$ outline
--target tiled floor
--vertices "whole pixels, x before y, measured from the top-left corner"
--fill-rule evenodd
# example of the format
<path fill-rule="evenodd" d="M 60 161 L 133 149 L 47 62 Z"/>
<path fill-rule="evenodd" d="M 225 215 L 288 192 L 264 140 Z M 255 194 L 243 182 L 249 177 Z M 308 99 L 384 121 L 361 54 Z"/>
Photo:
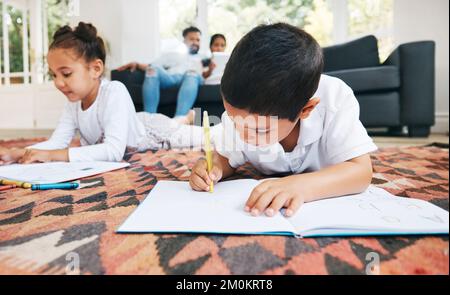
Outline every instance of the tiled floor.
<path fill-rule="evenodd" d="M 433 134 L 426 138 L 420 138 L 398 137 L 381 137 L 377 136 L 373 138 L 378 147 L 405 146 L 413 146 L 424 145 L 436 142 L 449 144 L 449 136 L 446 134 Z M 4 129 L 0 129 L 0 140 L 16 139 L 21 138 L 47 137 L 52 134 L 52 130 L 25 130 L 27 129 L 20 130 Z"/>

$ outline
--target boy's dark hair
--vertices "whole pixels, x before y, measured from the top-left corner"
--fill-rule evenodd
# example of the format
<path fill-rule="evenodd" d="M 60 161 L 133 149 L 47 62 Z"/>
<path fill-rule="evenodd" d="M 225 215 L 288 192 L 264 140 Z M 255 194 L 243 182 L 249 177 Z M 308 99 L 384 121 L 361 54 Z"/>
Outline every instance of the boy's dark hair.
<path fill-rule="evenodd" d="M 323 58 L 322 49 L 313 37 L 301 29 L 285 23 L 277 23 L 269 25 L 260 25 L 249 32 L 240 40 L 234 49 L 226 66 L 221 82 L 221 92 L 224 100 L 234 107 L 245 110 L 251 113 L 266 116 L 276 116 L 280 119 L 288 119 L 294 122 L 302 109 L 317 90 L 323 68 Z"/>
<path fill-rule="evenodd" d="M 191 26 L 189 27 L 184 29 L 182 33 L 183 38 L 185 38 L 188 34 L 192 32 L 197 33 L 197 32 L 201 34 L 201 32 L 197 27 Z"/>
<path fill-rule="evenodd" d="M 90 23 L 79 22 L 78 26 L 73 29 L 67 25 L 60 28 L 53 34 L 53 41 L 50 46 L 49 49 L 61 48 L 74 50 L 88 62 L 99 58 L 104 64 L 106 59 L 106 52 L 104 43 L 102 38 L 97 35 L 97 29 Z"/>
<path fill-rule="evenodd" d="M 216 39 L 221 38 L 225 41 L 225 45 L 226 43 L 226 39 L 224 35 L 219 33 L 212 35 L 211 37 L 209 46 L 211 47 L 215 41 Z"/>

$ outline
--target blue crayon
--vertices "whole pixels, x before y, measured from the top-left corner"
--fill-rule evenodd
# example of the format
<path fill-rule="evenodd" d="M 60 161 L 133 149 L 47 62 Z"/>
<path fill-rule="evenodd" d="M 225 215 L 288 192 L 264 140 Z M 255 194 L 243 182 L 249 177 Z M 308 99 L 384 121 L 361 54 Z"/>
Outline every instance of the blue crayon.
<path fill-rule="evenodd" d="M 71 189 L 75 189 L 79 187 L 79 184 L 75 182 L 70 182 L 72 183 L 64 183 L 44 184 L 32 184 L 31 189 L 32 190 L 41 190 L 60 189 L 68 190 Z"/>

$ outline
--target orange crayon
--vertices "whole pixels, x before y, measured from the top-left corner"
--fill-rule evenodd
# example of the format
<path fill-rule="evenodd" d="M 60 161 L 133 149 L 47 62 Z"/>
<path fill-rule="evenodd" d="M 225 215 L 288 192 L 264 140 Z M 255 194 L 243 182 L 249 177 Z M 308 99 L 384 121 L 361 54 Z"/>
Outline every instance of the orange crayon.
<path fill-rule="evenodd" d="M 15 185 L 3 185 L 5 186 L 0 186 L 0 191 L 4 191 L 18 187 Z"/>

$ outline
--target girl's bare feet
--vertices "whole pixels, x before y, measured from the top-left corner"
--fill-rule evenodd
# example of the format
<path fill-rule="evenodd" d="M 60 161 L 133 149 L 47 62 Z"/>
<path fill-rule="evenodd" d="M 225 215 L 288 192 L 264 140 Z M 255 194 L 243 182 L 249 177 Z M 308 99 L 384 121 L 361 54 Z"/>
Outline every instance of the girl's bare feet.
<path fill-rule="evenodd" d="M 186 116 L 180 116 L 173 119 L 177 120 L 180 124 L 188 125 L 192 125 L 194 121 L 195 117 L 195 112 L 194 110 L 190 110 Z"/>

